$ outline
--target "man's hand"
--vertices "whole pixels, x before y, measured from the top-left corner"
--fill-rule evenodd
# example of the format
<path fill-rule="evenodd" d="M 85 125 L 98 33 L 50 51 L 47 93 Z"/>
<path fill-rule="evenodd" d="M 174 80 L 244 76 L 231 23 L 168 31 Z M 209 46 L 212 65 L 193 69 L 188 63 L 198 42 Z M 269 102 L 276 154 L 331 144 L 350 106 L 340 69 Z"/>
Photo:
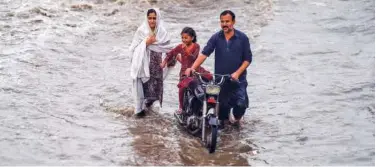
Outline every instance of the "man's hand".
<path fill-rule="evenodd" d="M 185 75 L 188 76 L 190 76 L 192 72 L 193 71 L 199 67 L 200 67 L 200 65 L 204 62 L 207 57 L 206 55 L 200 54 L 197 59 L 196 59 L 194 63 L 191 67 L 192 68 L 188 68 L 185 72 Z"/>
<path fill-rule="evenodd" d="M 154 35 L 150 36 L 146 39 L 146 44 L 147 46 L 155 42 L 156 42 L 156 36 Z"/>
<path fill-rule="evenodd" d="M 194 70 L 191 68 L 187 68 L 185 72 L 186 77 L 187 76 L 190 76 L 191 74 Z"/>
<path fill-rule="evenodd" d="M 236 81 L 238 81 L 240 76 L 245 70 L 249 65 L 251 63 L 248 61 L 243 61 L 242 65 L 239 67 L 239 69 L 232 74 L 231 75 L 232 79 Z"/>
<path fill-rule="evenodd" d="M 240 76 L 241 75 L 236 72 L 235 72 L 231 74 L 231 78 L 236 81 L 238 81 Z"/>

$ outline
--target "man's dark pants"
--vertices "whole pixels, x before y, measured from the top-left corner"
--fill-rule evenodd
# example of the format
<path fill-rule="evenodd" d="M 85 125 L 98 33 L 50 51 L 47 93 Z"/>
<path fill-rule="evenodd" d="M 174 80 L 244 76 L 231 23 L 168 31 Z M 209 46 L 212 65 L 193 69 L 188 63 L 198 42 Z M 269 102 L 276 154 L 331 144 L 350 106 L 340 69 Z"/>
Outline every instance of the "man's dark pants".
<path fill-rule="evenodd" d="M 236 120 L 239 120 L 244 115 L 247 108 L 248 108 L 249 102 L 248 96 L 246 91 L 248 84 L 246 80 L 244 79 L 245 80 L 240 80 L 238 83 L 233 81 L 226 81 L 226 83 L 222 86 L 219 98 L 220 107 L 219 116 L 219 120 L 228 120 L 229 118 L 229 113 L 232 107 L 233 109 L 233 114 Z"/>

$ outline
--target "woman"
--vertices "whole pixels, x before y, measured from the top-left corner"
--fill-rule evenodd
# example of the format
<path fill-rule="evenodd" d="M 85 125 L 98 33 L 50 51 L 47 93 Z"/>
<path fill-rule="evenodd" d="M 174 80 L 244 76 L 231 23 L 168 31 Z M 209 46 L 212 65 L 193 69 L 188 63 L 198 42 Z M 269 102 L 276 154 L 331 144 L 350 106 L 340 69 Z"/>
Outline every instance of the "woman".
<path fill-rule="evenodd" d="M 161 16 L 158 10 L 154 9 L 149 9 L 146 14 L 145 20 L 135 33 L 130 49 L 132 54 L 131 73 L 131 77 L 133 81 L 133 85 L 135 108 L 135 114 L 138 116 L 144 116 L 146 107 L 153 106 L 154 110 L 158 110 L 162 104 L 163 94 L 163 70 L 160 66 L 162 59 L 162 55 L 169 51 L 174 47 L 170 45 L 170 35 L 166 30 L 161 19 Z"/>

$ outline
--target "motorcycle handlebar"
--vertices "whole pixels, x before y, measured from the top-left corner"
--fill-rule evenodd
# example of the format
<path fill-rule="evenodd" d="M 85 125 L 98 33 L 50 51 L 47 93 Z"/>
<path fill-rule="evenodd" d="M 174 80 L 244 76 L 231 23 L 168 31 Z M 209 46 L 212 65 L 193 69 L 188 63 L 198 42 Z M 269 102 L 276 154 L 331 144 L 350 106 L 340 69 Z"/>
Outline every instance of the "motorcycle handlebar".
<path fill-rule="evenodd" d="M 234 81 L 236 80 L 232 80 L 231 75 L 229 74 L 221 75 L 223 74 L 213 74 L 213 81 L 218 85 L 222 85 L 226 79 L 230 78 L 233 82 Z M 209 82 L 205 81 L 203 81 L 205 80 L 201 77 L 206 74 L 203 73 L 193 72 L 193 74 L 197 75 L 201 83 L 206 83 L 206 84 L 210 82 L 209 80 Z M 216 81 L 219 76 L 220 80 L 219 82 L 216 82 Z M 235 81 L 237 82 L 239 82 L 239 81 Z"/>

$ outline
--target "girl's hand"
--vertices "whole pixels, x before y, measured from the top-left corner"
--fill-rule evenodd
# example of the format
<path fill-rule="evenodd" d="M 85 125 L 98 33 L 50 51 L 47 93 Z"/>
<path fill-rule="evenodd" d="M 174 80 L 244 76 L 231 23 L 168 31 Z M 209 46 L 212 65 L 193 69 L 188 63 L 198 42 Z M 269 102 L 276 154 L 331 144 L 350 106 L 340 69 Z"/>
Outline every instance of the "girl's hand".
<path fill-rule="evenodd" d="M 167 63 L 165 62 L 167 61 L 163 61 L 160 65 L 160 66 L 162 69 L 165 68 Z"/>

